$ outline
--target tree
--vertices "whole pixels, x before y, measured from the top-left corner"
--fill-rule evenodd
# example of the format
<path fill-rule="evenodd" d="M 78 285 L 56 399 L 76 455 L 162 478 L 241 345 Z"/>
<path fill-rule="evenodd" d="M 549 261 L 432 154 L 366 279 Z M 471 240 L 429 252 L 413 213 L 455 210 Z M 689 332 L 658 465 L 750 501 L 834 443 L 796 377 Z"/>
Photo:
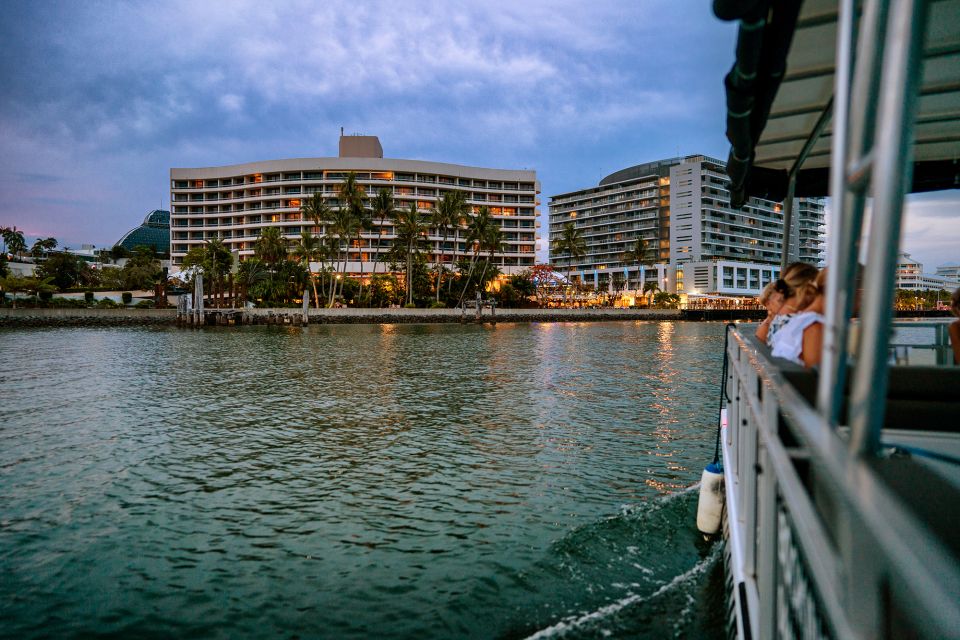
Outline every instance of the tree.
<path fill-rule="evenodd" d="M 346 176 L 338 189 L 338 202 L 341 209 L 346 209 L 351 219 L 350 225 L 352 233 L 346 237 L 349 243 L 354 237 L 359 254 L 358 258 L 360 269 L 360 295 L 362 298 L 364 269 L 363 264 L 363 231 L 368 231 L 372 229 L 372 221 L 369 209 L 365 205 L 366 193 L 364 187 L 357 182 L 356 175 L 352 170 Z M 347 261 L 349 261 L 349 246 L 348 244 Z"/>
<path fill-rule="evenodd" d="M 649 241 L 646 239 L 638 237 L 632 247 L 623 254 L 622 258 L 625 263 L 631 263 L 640 266 L 640 274 L 641 288 L 645 280 L 645 267 L 650 266 L 654 263 Z"/>
<path fill-rule="evenodd" d="M 52 253 L 36 270 L 36 275 L 42 279 L 47 278 L 58 290 L 62 291 L 80 284 L 87 284 L 92 278 L 90 267 L 79 257 L 66 252 Z"/>
<path fill-rule="evenodd" d="M 322 246 L 318 238 L 308 231 L 302 231 L 299 240 L 294 244 L 292 254 L 295 257 L 300 260 L 309 273 L 311 286 L 313 291 L 315 307 L 319 309 L 319 300 L 317 292 L 315 280 L 310 269 L 310 264 L 312 261 L 319 260 Z"/>
<path fill-rule="evenodd" d="M 212 280 L 219 280 L 224 278 L 231 270 L 233 263 L 233 255 L 221 240 L 216 238 L 207 241 L 202 245 L 192 247 L 184 257 L 182 265 L 184 269 L 191 268 L 197 269 L 206 277 Z M 137 250 L 142 248 L 137 246 Z"/>
<path fill-rule="evenodd" d="M 680 302 L 680 298 L 677 294 L 673 294 L 663 291 L 659 291 L 654 297 L 654 305 L 660 308 L 676 308 Z"/>
<path fill-rule="evenodd" d="M 573 262 L 581 259 L 585 256 L 586 248 L 586 244 L 583 235 L 582 230 L 576 228 L 573 222 L 569 222 L 564 225 L 561 235 L 555 242 L 552 250 L 562 255 L 566 253 L 567 263 L 567 284 L 570 285 L 570 278 Z M 563 298 L 566 302 L 566 291 Z"/>
<path fill-rule="evenodd" d="M 152 247 L 144 245 L 137 245 L 121 271 L 123 284 L 125 289 L 150 289 L 162 276 L 162 272 L 156 252 Z"/>
<path fill-rule="evenodd" d="M 654 281 L 645 281 L 642 289 L 642 293 L 647 296 L 647 303 L 649 307 L 652 304 L 651 299 L 660 289 L 658 283 Z"/>
<path fill-rule="evenodd" d="M 30 254 L 35 258 L 41 258 L 49 252 L 57 247 L 58 243 L 56 239 L 52 237 L 37 239 L 31 248 Z"/>
<path fill-rule="evenodd" d="M 56 288 L 49 278 L 28 277 L 12 275 L 8 275 L 0 279 L 0 291 L 13 293 L 12 307 L 16 309 L 16 294 L 20 292 L 32 293 L 38 295 L 42 292 L 53 292 Z"/>
<path fill-rule="evenodd" d="M 437 268 L 436 301 L 439 302 L 439 298 L 443 271 L 443 262 L 444 248 L 450 229 L 458 226 L 461 218 L 465 215 L 467 208 L 466 195 L 461 190 L 446 191 L 431 211 L 431 223 L 442 237 Z"/>
<path fill-rule="evenodd" d="M 483 205 L 470 219 L 467 226 L 466 244 L 473 248 L 470 266 L 467 276 L 467 280 L 461 293 L 459 304 L 462 304 L 464 297 L 468 291 L 479 255 L 486 248 L 491 238 L 491 229 L 495 224 L 490 213 L 489 207 Z M 485 262 L 484 269 L 487 266 Z"/>
<path fill-rule="evenodd" d="M 18 230 L 14 227 L 8 228 L 4 228 L 0 231 L 5 247 L 5 251 L 10 253 L 17 257 L 21 256 L 26 250 L 26 244 L 23 232 Z"/>
<path fill-rule="evenodd" d="M 381 241 L 383 226 L 386 221 L 393 221 L 396 215 L 395 203 L 392 194 L 389 190 L 381 188 L 375 197 L 372 202 L 372 216 L 378 220 L 377 227 L 377 253 L 373 269 L 374 275 L 381 258 Z"/>
<path fill-rule="evenodd" d="M 287 243 L 278 227 L 266 227 L 261 233 L 254 245 L 255 255 L 268 265 L 274 265 L 282 259 L 285 259 L 287 254 Z"/>
<path fill-rule="evenodd" d="M 413 304 L 413 256 L 419 252 L 424 234 L 427 228 L 423 217 L 417 207 L 417 202 L 411 202 L 409 208 L 399 210 L 396 215 L 396 238 L 393 249 L 397 251 L 402 250 L 405 256 L 406 266 L 406 282 L 407 304 Z"/>
<path fill-rule="evenodd" d="M 341 274 L 345 275 L 349 258 L 349 242 L 360 226 L 360 220 L 354 216 L 347 207 L 340 207 L 332 212 L 328 232 L 330 236 L 336 240 L 336 251 L 342 259 L 342 269 L 338 266 L 337 271 Z M 337 296 L 337 280 L 333 280 L 331 291 L 331 296 L 328 302 L 328 306 L 332 307 Z M 343 250 L 346 245 L 346 251 Z"/>
<path fill-rule="evenodd" d="M 320 274 L 326 276 L 328 271 L 326 263 L 328 258 L 334 254 L 330 241 L 330 237 L 327 233 L 327 225 L 331 223 L 332 217 L 332 211 L 322 196 L 322 192 L 317 192 L 301 206 L 302 217 L 313 221 L 319 235 L 315 259 L 320 262 Z M 311 278 L 314 288 L 315 305 L 319 308 L 319 302 L 314 279 Z M 328 297 L 325 281 L 321 281 L 325 297 Z M 334 280 L 330 277 L 331 287 Z"/>
<path fill-rule="evenodd" d="M 109 252 L 110 258 L 115 261 L 117 261 L 121 259 L 130 257 L 130 251 L 123 246 L 119 244 L 112 246 Z"/>
<path fill-rule="evenodd" d="M 493 262 L 495 252 L 502 252 L 503 242 L 503 236 L 501 228 L 491 219 L 485 228 L 483 235 L 480 239 L 480 248 L 488 250 L 488 258 L 484 265 L 483 272 L 481 276 L 481 286 L 486 286 L 486 275 L 488 268 Z M 491 277 L 496 277 L 500 272 L 495 266 L 494 268 L 498 272 Z M 487 208 L 482 206 L 481 212 Z"/>

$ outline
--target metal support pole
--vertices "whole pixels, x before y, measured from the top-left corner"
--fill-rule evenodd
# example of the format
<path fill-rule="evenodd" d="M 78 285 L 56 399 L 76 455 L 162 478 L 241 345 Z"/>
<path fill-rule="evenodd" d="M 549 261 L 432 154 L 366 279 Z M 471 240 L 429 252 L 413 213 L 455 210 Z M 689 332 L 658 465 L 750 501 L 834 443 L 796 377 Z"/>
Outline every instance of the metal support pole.
<path fill-rule="evenodd" d="M 875 155 L 873 188 L 874 200 L 869 240 L 868 269 L 866 274 L 861 342 L 851 396 L 851 454 L 872 455 L 879 449 L 880 431 L 883 421 L 888 380 L 887 354 L 893 316 L 893 289 L 901 226 L 904 195 L 912 182 L 912 142 L 921 70 L 923 37 L 926 21 L 927 2 L 923 0 L 900 0 L 893 8 L 889 16 L 875 138 Z"/>
<path fill-rule="evenodd" d="M 861 165 L 863 157 L 869 153 L 875 127 L 876 103 L 886 29 L 887 2 L 883 0 L 868 0 L 865 5 L 858 35 L 855 0 L 842 0 L 838 22 L 837 61 L 834 96 L 835 107 L 830 176 L 831 210 L 831 241 L 828 249 L 827 300 L 825 310 L 825 327 L 817 401 L 818 409 L 832 426 L 839 423 L 847 377 L 847 344 L 849 340 L 849 321 L 853 313 L 857 294 L 856 279 L 864 210 L 864 191 L 870 180 L 863 181 L 861 190 L 851 191 L 847 184 L 848 167 Z M 854 46 L 857 52 L 855 62 L 853 56 Z"/>
<path fill-rule="evenodd" d="M 821 373 L 818 384 L 818 409 L 831 426 L 835 426 L 839 419 L 846 374 L 846 346 L 849 320 L 852 308 L 847 283 L 845 263 L 856 263 L 857 255 L 851 255 L 851 249 L 856 247 L 860 231 L 844 224 L 845 202 L 845 168 L 849 145 L 850 97 L 853 64 L 855 0 L 840 0 L 837 33 L 837 50 L 834 92 L 834 105 L 830 175 L 830 192 L 832 197 L 831 226 L 834 241 L 828 247 L 828 265 L 824 336 L 821 357 Z"/>
<path fill-rule="evenodd" d="M 794 201 L 794 197 L 796 182 L 796 174 L 792 171 L 789 175 L 787 193 L 783 205 L 783 241 L 780 271 L 782 275 L 786 267 L 789 262 L 790 242 L 791 229 L 793 217 Z"/>

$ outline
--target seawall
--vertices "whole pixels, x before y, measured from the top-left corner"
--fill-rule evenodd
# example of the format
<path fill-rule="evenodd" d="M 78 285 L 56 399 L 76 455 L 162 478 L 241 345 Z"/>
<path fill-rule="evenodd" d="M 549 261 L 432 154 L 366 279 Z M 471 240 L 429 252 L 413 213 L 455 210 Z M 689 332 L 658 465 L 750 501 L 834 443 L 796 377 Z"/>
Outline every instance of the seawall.
<path fill-rule="evenodd" d="M 155 325 L 175 325 L 177 318 L 176 309 L 16 309 L 0 308 L 0 327 L 132 326 Z M 459 323 L 462 319 L 469 323 L 475 321 L 475 313 L 469 309 L 465 316 L 457 309 L 380 309 L 343 308 L 339 309 L 309 309 L 309 323 L 327 324 Z M 681 316 L 679 310 L 591 309 L 497 309 L 495 318 L 496 322 L 577 322 L 643 320 L 679 320 Z M 280 309 L 244 309 L 243 313 L 251 324 L 266 324 L 283 323 L 288 317 L 290 323 L 299 323 L 303 313 L 298 309 L 284 308 Z M 489 309 L 484 309 L 482 322 L 492 322 Z"/>

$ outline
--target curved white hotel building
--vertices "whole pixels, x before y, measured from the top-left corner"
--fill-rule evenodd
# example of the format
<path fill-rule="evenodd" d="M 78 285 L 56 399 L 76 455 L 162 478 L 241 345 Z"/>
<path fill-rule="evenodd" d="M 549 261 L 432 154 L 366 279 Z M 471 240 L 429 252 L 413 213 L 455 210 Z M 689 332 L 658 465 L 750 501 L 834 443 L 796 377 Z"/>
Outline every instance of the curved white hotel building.
<path fill-rule="evenodd" d="M 539 187 L 535 171 L 479 168 L 435 162 L 384 158 L 379 140 L 373 136 L 340 136 L 339 157 L 276 160 L 207 168 L 171 168 L 170 173 L 171 199 L 171 230 L 170 251 L 172 263 L 180 265 L 189 248 L 218 237 L 231 251 L 237 251 L 241 259 L 253 255 L 254 243 L 265 227 L 277 227 L 292 241 L 306 228 L 319 235 L 325 231 L 301 217 L 300 205 L 319 191 L 336 208 L 336 189 L 348 173 L 353 171 L 370 199 L 382 188 L 392 191 L 398 210 L 415 202 L 420 210 L 428 211 L 447 190 L 465 191 L 468 203 L 474 212 L 487 205 L 503 232 L 504 250 L 493 257 L 503 273 L 512 274 L 534 265 Z M 364 272 L 370 274 L 378 251 L 386 253 L 395 234 L 389 220 L 381 226 L 374 219 L 375 229 L 364 233 L 361 247 L 351 246 L 346 271 L 350 273 Z M 436 262 L 442 250 L 444 263 L 471 255 L 462 231 L 458 236 L 444 239 L 432 229 L 425 247 L 428 262 Z"/>

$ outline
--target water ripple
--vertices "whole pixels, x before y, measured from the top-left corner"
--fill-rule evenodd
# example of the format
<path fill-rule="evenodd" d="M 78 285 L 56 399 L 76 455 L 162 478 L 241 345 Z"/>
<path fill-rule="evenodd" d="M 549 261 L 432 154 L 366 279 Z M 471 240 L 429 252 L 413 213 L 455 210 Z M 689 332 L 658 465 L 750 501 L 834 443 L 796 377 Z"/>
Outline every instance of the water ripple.
<path fill-rule="evenodd" d="M 634 568 L 633 584 L 663 584 L 690 568 L 690 550 L 663 557 L 663 547 L 632 554 L 650 522 L 619 513 L 620 506 L 648 503 L 692 485 L 711 452 L 723 325 L 626 322 L 593 324 L 333 326 L 190 331 L 157 328 L 0 330 L 0 573 L 0 616 L 10 637 L 89 635 L 113 636 L 490 637 L 528 633 L 600 606 L 624 581 L 624 563 L 657 565 L 655 579 Z M 689 499 L 673 510 L 669 525 L 688 530 Z"/>

